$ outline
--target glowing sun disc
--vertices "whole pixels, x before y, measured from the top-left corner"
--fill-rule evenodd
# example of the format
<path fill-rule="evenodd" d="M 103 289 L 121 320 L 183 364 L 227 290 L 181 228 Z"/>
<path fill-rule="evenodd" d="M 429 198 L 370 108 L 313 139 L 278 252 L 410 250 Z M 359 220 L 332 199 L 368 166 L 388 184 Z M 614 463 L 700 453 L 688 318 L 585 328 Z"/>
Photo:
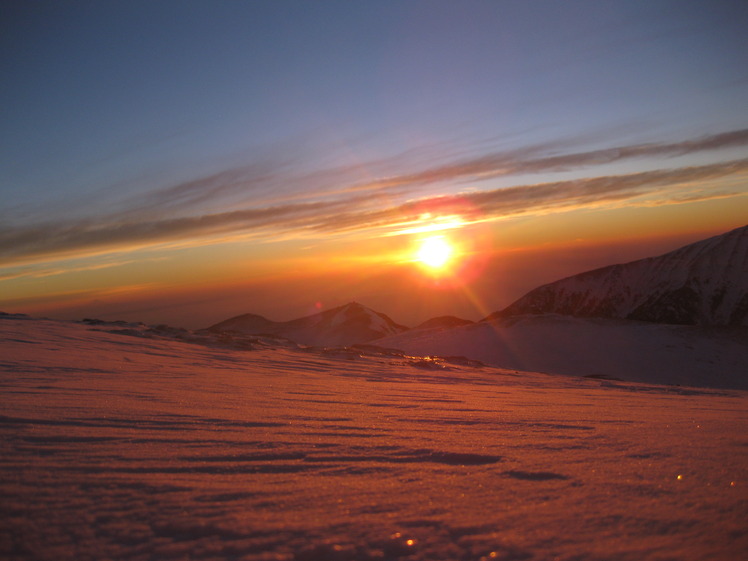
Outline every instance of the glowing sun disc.
<path fill-rule="evenodd" d="M 441 237 L 432 237 L 424 240 L 421 244 L 416 254 L 416 259 L 422 264 L 433 269 L 439 269 L 445 266 L 450 259 L 453 250 L 451 246 L 446 240 Z"/>

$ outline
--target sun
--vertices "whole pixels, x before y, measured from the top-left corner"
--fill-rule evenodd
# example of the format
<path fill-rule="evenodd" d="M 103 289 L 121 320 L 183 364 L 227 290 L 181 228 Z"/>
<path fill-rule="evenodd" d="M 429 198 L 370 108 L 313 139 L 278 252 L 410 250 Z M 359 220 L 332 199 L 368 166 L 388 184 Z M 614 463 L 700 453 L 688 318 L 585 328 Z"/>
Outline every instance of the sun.
<path fill-rule="evenodd" d="M 421 243 L 416 253 L 416 260 L 424 266 L 434 271 L 438 271 L 443 269 L 447 266 L 451 259 L 454 251 L 452 245 L 442 236 L 434 236 L 424 239 Z"/>

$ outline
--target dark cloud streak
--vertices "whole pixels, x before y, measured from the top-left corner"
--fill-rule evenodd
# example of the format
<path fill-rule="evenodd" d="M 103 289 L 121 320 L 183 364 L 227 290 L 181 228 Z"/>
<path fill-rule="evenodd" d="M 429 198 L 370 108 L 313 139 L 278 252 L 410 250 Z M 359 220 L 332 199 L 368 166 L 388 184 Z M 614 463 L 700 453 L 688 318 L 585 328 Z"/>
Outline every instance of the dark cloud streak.
<path fill-rule="evenodd" d="M 124 204 L 128 208 L 105 220 L 151 220 L 157 217 L 171 217 L 198 212 L 218 212 L 230 205 L 244 206 L 278 204 L 291 201 L 313 201 L 323 198 L 331 199 L 356 193 L 378 196 L 416 195 L 424 185 L 440 182 L 476 182 L 495 177 L 569 170 L 636 159 L 674 157 L 699 152 L 744 146 L 748 145 L 748 128 L 678 142 L 639 144 L 557 155 L 546 155 L 562 148 L 562 142 L 552 142 L 460 159 L 444 164 L 433 163 L 416 172 L 388 175 L 387 170 L 411 167 L 403 155 L 377 161 L 304 173 L 293 173 L 289 157 L 275 156 L 239 168 L 227 170 L 142 195 Z M 447 157 L 442 155 L 433 162 L 444 162 Z"/>
<path fill-rule="evenodd" d="M 698 139 L 671 143 L 652 143 L 618 147 L 546 157 L 537 157 L 537 148 L 532 148 L 510 152 L 490 154 L 383 181 L 380 185 L 409 184 L 420 184 L 451 180 L 460 180 L 491 177 L 564 170 L 649 157 L 667 157 L 680 156 L 696 152 L 744 146 L 748 145 L 748 128 L 704 137 Z"/>
<path fill-rule="evenodd" d="M 457 212 L 467 204 L 477 216 L 488 220 L 524 213 L 568 210 L 572 208 L 629 201 L 636 205 L 635 199 L 643 197 L 658 197 L 663 201 L 679 202 L 711 198 L 725 194 L 711 191 L 708 185 L 699 186 L 701 192 L 684 194 L 676 188 L 685 184 L 710 181 L 748 172 L 748 158 L 703 166 L 651 171 L 622 175 L 596 177 L 520 186 L 423 199 L 403 204 L 382 206 L 365 193 L 358 193 L 334 200 L 289 204 L 173 218 L 135 221 L 118 220 L 44 224 L 33 226 L 0 229 L 0 261 L 9 263 L 34 257 L 91 253 L 98 250 L 113 250 L 195 240 L 208 237 L 254 235 L 272 238 L 282 233 L 293 233 L 298 236 L 343 234 L 363 230 L 394 228 L 418 219 L 424 208 L 432 208 L 439 213 Z"/>

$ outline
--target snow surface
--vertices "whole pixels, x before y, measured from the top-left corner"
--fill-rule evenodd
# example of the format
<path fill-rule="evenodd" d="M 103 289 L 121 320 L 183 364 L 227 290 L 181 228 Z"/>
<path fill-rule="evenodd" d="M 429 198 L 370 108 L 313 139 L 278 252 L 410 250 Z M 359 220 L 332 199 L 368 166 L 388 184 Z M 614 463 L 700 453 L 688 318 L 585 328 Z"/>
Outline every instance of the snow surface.
<path fill-rule="evenodd" d="M 551 314 L 510 317 L 449 329 L 415 330 L 373 341 L 378 345 L 400 349 L 411 354 L 426 355 L 461 355 L 503 368 L 568 375 L 614 377 L 629 381 L 720 388 L 748 389 L 748 329 L 686 326 L 596 318 L 581 318 Z"/>
<path fill-rule="evenodd" d="M 748 396 L 746 392 L 661 386 L 504 370 L 459 360 L 429 360 L 366 348 L 307 350 L 283 347 L 274 339 L 200 335 L 133 324 L 66 323 L 0 316 L 0 559 L 155 559 L 333 561 L 388 559 L 419 560 L 738 560 L 748 555 Z"/>

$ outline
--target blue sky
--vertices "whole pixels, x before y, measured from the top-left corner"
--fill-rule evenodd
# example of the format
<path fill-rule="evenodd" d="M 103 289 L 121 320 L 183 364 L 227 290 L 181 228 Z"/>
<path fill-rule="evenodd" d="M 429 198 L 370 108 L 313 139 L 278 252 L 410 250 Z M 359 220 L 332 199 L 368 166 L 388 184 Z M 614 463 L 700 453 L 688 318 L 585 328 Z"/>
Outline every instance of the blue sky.
<path fill-rule="evenodd" d="M 267 242 L 392 226 L 414 200 L 466 194 L 491 217 L 625 198 L 673 200 L 714 196 L 693 181 L 712 180 L 720 197 L 730 195 L 745 208 L 748 132 L 748 4 L 742 1 L 510 1 L 236 2 L 223 1 L 3 2 L 0 32 L 0 267 L 31 274 L 42 264 L 158 243 L 210 244 L 211 236 L 245 236 Z M 573 181 L 590 182 L 583 197 L 576 193 Z"/>

